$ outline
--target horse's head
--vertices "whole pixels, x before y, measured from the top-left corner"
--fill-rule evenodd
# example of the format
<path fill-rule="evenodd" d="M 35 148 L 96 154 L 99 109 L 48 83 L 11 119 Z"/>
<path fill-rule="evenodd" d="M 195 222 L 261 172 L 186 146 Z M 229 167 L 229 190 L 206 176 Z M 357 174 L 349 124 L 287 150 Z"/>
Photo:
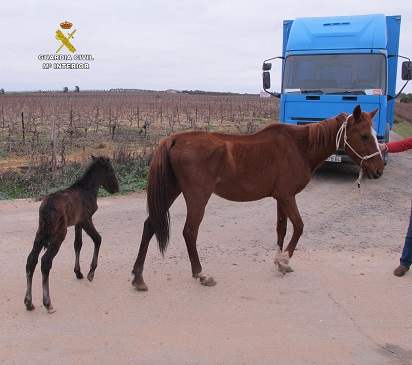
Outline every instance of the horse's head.
<path fill-rule="evenodd" d="M 107 157 L 96 157 L 92 156 L 93 163 L 98 164 L 101 171 L 101 185 L 105 190 L 111 194 L 113 194 L 119 191 L 119 184 L 114 170 L 109 158 Z"/>
<path fill-rule="evenodd" d="M 364 176 L 366 176 L 370 179 L 372 178 L 377 179 L 383 174 L 384 166 L 383 159 L 379 147 L 376 133 L 373 126 L 373 118 L 379 109 L 377 109 L 371 112 L 366 112 L 362 111 L 360 105 L 359 105 L 354 108 L 352 115 L 349 115 L 346 121 L 346 128 L 343 132 L 344 137 L 340 142 L 340 147 L 344 148 L 345 153 L 357 164 L 361 167 Z"/>

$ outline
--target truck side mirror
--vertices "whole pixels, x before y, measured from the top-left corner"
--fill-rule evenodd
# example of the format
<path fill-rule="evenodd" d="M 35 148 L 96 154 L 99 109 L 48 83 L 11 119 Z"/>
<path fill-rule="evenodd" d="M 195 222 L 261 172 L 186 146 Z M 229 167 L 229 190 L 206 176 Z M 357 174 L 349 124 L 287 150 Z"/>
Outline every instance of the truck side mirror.
<path fill-rule="evenodd" d="M 273 96 L 280 98 L 281 94 L 279 93 L 274 93 L 268 90 L 271 88 L 270 74 L 269 70 L 270 71 L 272 67 L 272 63 L 266 61 L 269 61 L 275 59 L 284 59 L 284 57 L 275 57 L 265 60 L 263 63 L 262 69 L 263 71 L 262 75 L 263 81 L 263 87 L 264 91 Z"/>
<path fill-rule="evenodd" d="M 404 61 L 402 64 L 402 70 L 401 74 L 402 80 L 411 80 L 412 78 L 412 73 L 411 69 L 412 63 L 411 61 Z"/>
<path fill-rule="evenodd" d="M 265 63 L 264 61 L 262 68 L 263 71 L 270 71 L 272 66 L 272 64 L 270 63 Z"/>
<path fill-rule="evenodd" d="M 270 78 L 270 72 L 266 71 L 264 71 L 263 74 L 263 89 L 266 90 L 270 89 L 271 85 Z"/>

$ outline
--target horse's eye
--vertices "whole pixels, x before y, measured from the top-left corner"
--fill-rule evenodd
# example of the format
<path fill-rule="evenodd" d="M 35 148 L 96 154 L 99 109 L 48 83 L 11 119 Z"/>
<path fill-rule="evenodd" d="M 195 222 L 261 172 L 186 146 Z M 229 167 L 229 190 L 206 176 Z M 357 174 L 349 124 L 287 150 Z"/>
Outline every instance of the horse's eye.
<path fill-rule="evenodd" d="M 361 135 L 362 142 L 363 141 L 365 142 L 368 141 L 369 136 L 366 134 L 365 134 Z"/>

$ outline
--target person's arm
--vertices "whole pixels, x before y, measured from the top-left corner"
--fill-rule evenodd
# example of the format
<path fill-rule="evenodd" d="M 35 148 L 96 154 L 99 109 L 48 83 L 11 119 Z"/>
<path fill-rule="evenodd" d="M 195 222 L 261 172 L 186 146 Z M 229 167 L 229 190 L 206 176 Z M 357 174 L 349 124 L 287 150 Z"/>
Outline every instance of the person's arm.
<path fill-rule="evenodd" d="M 380 147 L 381 151 L 385 152 L 394 153 L 402 152 L 407 150 L 412 149 L 412 137 L 411 137 L 398 141 L 390 142 L 382 144 L 380 144 Z"/>

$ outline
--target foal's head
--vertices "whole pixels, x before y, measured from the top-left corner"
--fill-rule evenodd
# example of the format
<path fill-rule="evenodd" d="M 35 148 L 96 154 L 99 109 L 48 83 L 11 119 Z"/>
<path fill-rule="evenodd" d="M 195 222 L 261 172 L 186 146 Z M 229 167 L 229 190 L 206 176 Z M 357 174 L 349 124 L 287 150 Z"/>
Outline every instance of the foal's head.
<path fill-rule="evenodd" d="M 377 179 L 383 174 L 384 166 L 383 159 L 379 147 L 376 133 L 373 126 L 373 118 L 376 114 L 378 109 L 371 112 L 363 112 L 359 104 L 353 109 L 353 114 L 348 117 L 347 122 L 347 127 L 346 131 L 347 137 L 346 143 L 342 141 L 345 152 L 351 159 L 361 167 L 363 174 L 370 179 L 372 178 Z"/>
<path fill-rule="evenodd" d="M 101 185 L 105 190 L 111 194 L 113 194 L 119 191 L 119 184 L 116 175 L 109 158 L 107 157 L 95 157 L 92 155 L 93 164 L 99 169 L 99 173 L 101 181 Z"/>

